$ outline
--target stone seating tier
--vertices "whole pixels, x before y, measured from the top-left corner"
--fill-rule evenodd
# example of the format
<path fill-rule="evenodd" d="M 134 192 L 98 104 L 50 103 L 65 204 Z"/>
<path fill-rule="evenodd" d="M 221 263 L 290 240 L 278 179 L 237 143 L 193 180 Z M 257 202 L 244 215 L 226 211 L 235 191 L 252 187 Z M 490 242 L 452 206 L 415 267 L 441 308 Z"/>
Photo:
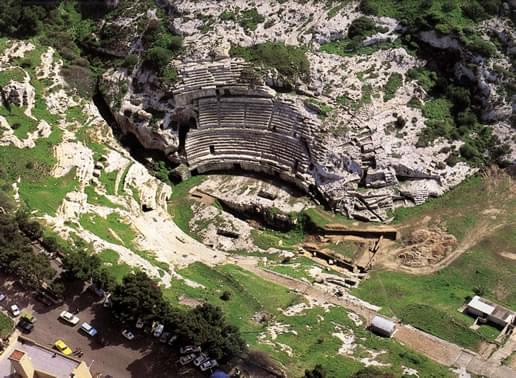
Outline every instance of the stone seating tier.
<path fill-rule="evenodd" d="M 275 164 L 279 167 L 287 168 L 291 170 L 297 165 L 298 172 L 308 172 L 309 164 L 307 157 L 307 153 L 302 146 L 297 140 L 283 136 L 278 139 L 278 136 L 269 132 L 264 132 L 250 131 L 242 132 L 239 130 L 218 129 L 220 130 L 201 130 L 191 131 L 188 136 L 185 147 L 188 161 L 191 167 L 195 167 L 205 160 L 214 160 L 221 159 L 222 156 L 229 157 L 236 161 L 243 160 L 260 161 L 269 164 Z M 210 147 L 214 148 L 213 154 L 210 150 Z"/>

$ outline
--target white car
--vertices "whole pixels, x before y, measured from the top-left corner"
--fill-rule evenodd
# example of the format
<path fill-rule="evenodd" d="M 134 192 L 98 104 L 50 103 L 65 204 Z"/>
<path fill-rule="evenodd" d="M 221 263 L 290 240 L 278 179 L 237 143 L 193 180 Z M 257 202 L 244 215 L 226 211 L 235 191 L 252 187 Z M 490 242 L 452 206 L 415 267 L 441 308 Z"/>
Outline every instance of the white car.
<path fill-rule="evenodd" d="M 160 337 L 162 334 L 164 330 L 164 325 L 162 324 L 157 324 L 153 332 L 153 335 L 156 337 Z"/>
<path fill-rule="evenodd" d="M 67 311 L 62 311 L 59 317 L 63 320 L 67 322 L 72 325 L 76 325 L 78 324 L 80 320 L 78 317 Z"/>
<path fill-rule="evenodd" d="M 122 331 L 122 335 L 128 340 L 133 340 L 135 336 L 132 332 L 126 329 Z"/>
<path fill-rule="evenodd" d="M 0 293 L 0 302 L 4 300 L 6 297 L 6 295 L 2 293 Z"/>
<path fill-rule="evenodd" d="M 201 351 L 201 349 L 200 347 L 196 347 L 189 345 L 188 346 L 182 347 L 180 349 L 180 354 L 183 354 L 196 353 Z"/>
<path fill-rule="evenodd" d="M 194 353 L 193 353 L 180 357 L 179 361 L 182 366 L 183 364 L 183 366 L 188 364 L 194 360 L 196 356 Z"/>
<path fill-rule="evenodd" d="M 136 328 L 139 329 L 143 328 L 144 325 L 144 321 L 140 318 L 138 318 L 136 324 Z"/>
<path fill-rule="evenodd" d="M 96 335 L 97 334 L 97 330 L 87 322 L 83 322 L 80 328 L 80 330 L 81 330 L 87 334 L 92 337 Z"/>
<path fill-rule="evenodd" d="M 209 360 L 209 358 L 206 354 L 202 353 L 200 353 L 199 356 L 196 357 L 193 362 L 195 366 L 199 366 L 204 362 L 207 360 Z"/>
<path fill-rule="evenodd" d="M 19 316 L 21 312 L 20 311 L 19 307 L 15 304 L 14 304 L 10 306 L 10 309 L 13 316 L 15 317 Z"/>
<path fill-rule="evenodd" d="M 216 360 L 208 360 L 201 364 L 200 367 L 201 371 L 205 371 L 209 369 L 211 369 L 217 366 L 218 366 L 218 364 Z"/>

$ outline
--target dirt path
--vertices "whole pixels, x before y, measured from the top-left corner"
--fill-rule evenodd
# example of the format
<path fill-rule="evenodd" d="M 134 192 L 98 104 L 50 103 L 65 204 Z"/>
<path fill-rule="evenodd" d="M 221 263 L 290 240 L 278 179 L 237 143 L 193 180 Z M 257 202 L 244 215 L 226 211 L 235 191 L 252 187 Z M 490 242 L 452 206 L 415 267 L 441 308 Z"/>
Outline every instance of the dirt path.
<path fill-rule="evenodd" d="M 398 249 L 392 249 L 382 253 L 386 254 L 390 255 L 376 262 L 389 270 L 400 271 L 420 275 L 427 275 L 432 274 L 448 266 L 468 250 L 472 248 L 484 239 L 506 224 L 502 224 L 494 225 L 489 222 L 482 222 L 482 223 L 472 228 L 454 250 L 443 259 L 434 265 L 421 267 L 410 267 L 403 265 L 398 261 L 396 259 Z"/>

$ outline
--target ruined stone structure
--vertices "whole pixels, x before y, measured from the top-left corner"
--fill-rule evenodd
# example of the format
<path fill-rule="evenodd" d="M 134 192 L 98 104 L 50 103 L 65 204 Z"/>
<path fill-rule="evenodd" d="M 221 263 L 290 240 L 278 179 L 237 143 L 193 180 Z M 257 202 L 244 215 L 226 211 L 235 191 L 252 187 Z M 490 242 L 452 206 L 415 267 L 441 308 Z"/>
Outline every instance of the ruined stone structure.
<path fill-rule="evenodd" d="M 386 221 L 394 206 L 424 203 L 429 196 L 442 194 L 447 185 L 442 185 L 440 176 L 430 171 L 423 172 L 386 158 L 382 146 L 371 136 L 374 131 L 356 119 L 353 130 L 336 149 L 328 143 L 328 136 L 314 107 L 305 105 L 302 97 L 278 93 L 263 82 L 248 63 L 238 59 L 225 58 L 220 60 L 196 61 L 180 65 L 177 83 L 171 91 L 160 96 L 149 96 L 144 92 L 129 92 L 114 115 L 123 131 L 134 134 L 145 148 L 161 150 L 178 168 L 178 176 L 184 178 L 188 171 L 192 174 L 219 171 L 243 170 L 266 174 L 291 183 L 318 198 L 322 198 L 331 208 L 352 218 L 371 221 Z M 106 78 L 115 86 L 129 78 L 119 71 Z M 156 121 L 154 114 L 155 109 L 166 116 Z M 150 81 L 145 75 L 140 81 Z"/>

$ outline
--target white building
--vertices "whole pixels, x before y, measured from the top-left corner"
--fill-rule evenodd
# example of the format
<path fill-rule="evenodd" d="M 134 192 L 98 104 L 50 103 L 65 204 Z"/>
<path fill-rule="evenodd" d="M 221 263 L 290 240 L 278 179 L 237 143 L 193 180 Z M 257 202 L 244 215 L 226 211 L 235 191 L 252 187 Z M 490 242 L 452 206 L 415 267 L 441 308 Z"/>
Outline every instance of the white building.
<path fill-rule="evenodd" d="M 474 296 L 466 306 L 466 312 L 474 316 L 484 318 L 493 323 L 499 326 L 504 327 L 514 323 L 516 319 L 516 313 L 503 307 L 493 303 L 485 299 L 478 296 Z"/>
<path fill-rule="evenodd" d="M 391 337 L 395 333 L 396 329 L 396 324 L 392 321 L 383 317 L 379 316 L 375 316 L 372 321 L 370 326 L 370 330 L 382 336 Z"/>

